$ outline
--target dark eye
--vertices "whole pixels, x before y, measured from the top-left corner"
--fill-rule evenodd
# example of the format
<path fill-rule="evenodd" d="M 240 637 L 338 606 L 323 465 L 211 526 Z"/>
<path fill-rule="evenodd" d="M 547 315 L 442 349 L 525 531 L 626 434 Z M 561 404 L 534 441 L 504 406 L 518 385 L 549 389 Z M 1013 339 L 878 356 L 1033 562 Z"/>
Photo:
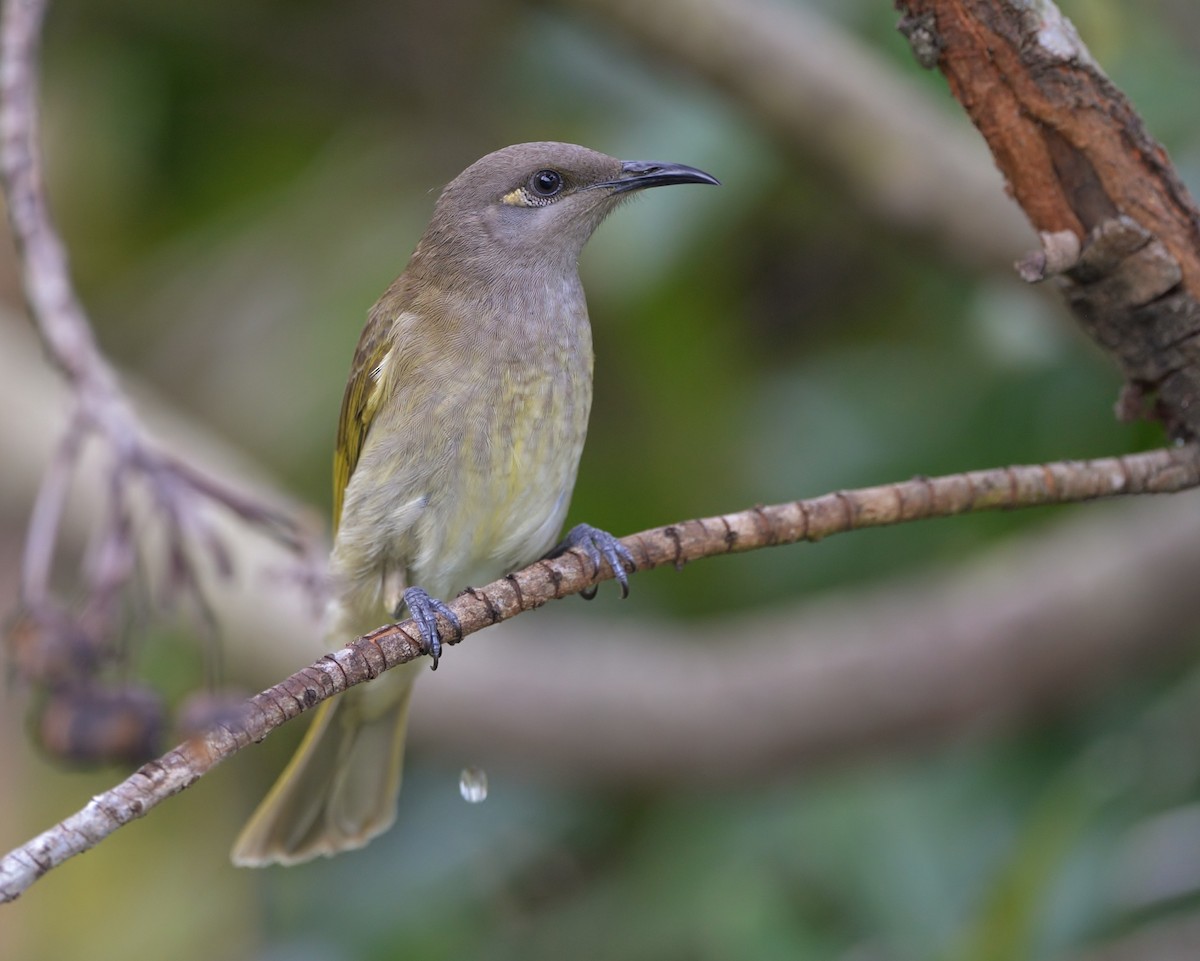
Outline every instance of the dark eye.
<path fill-rule="evenodd" d="M 536 195 L 543 197 L 552 197 L 562 189 L 563 183 L 562 175 L 551 169 L 544 169 L 535 173 L 530 180 L 530 187 Z"/>

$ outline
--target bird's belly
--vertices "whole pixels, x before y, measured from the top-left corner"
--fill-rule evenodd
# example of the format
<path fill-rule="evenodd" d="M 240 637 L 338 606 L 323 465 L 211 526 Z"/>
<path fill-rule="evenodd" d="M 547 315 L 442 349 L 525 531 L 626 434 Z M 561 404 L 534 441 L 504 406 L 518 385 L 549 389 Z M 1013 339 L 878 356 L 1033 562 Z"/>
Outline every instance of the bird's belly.
<path fill-rule="evenodd" d="M 499 400 L 486 417 L 465 428 L 460 449 L 469 453 L 458 460 L 458 469 L 443 491 L 435 493 L 421 521 L 420 549 L 410 569 L 414 582 L 445 594 L 486 583 L 545 554 L 556 543 L 568 508 L 584 440 L 591 387 L 559 376 L 519 377 L 513 374 L 495 392 Z"/>
<path fill-rule="evenodd" d="M 454 589 L 485 584 L 544 555 L 556 543 L 569 503 L 569 490 L 563 488 L 551 499 L 542 491 L 530 491 L 524 496 L 511 497 L 507 503 L 496 502 L 493 510 L 480 513 L 464 523 L 469 545 L 456 564 L 433 577 L 455 584 Z"/>

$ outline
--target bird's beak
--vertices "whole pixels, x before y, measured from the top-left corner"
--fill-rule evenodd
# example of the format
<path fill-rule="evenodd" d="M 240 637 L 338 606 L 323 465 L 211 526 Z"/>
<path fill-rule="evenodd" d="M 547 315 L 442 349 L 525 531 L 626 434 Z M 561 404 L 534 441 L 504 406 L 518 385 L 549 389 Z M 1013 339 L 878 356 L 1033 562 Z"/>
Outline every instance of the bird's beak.
<path fill-rule="evenodd" d="M 622 165 L 621 174 L 618 179 L 597 184 L 594 186 L 611 188 L 613 193 L 619 193 L 647 188 L 673 184 L 696 183 L 720 185 L 719 181 L 711 175 L 698 169 L 686 165 L 653 161 L 624 161 Z"/>

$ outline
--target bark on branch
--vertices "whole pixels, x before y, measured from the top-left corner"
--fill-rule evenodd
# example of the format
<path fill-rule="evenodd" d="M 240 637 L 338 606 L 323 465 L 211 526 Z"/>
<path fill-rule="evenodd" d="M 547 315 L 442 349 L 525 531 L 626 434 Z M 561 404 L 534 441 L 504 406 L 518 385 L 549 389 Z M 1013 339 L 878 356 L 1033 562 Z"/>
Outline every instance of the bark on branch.
<path fill-rule="evenodd" d="M 1042 238 L 1043 248 L 1017 265 L 1027 281 L 1057 276 L 1072 310 L 1088 334 L 1117 361 L 1129 385 L 1119 409 L 1126 418 L 1146 413 L 1162 421 L 1172 436 L 1191 438 L 1200 434 L 1200 214 L 1161 145 L 1153 139 L 1125 96 L 1103 75 L 1071 24 L 1049 0 L 897 0 L 905 15 L 900 25 L 923 64 L 940 68 L 954 94 L 985 138 L 1012 194 Z"/>
<path fill-rule="evenodd" d="M 746 785 L 829 762 L 850 763 L 865 753 L 920 750 L 974 732 L 981 734 L 1071 707 L 1129 671 L 1159 664 L 1187 643 L 1183 626 L 1200 617 L 1200 601 L 1187 585 L 1187 573 L 1200 564 L 1200 517 L 1192 494 L 1173 498 L 1121 499 L 1005 539 L 1003 545 L 947 569 L 922 565 L 879 584 L 698 622 L 583 617 L 574 603 L 513 624 L 452 662 L 416 700 L 410 731 L 413 751 L 441 758 L 471 757 L 490 770 L 613 787 L 688 789 L 701 782 Z M 324 652 L 315 613 L 302 586 L 254 577 L 206 584 L 224 638 L 255 641 L 228 644 L 221 655 L 229 677 L 266 686 Z M 15 504 L 31 501 L 65 406 L 65 386 L 39 363 L 39 350 L 27 331 L 0 312 L 0 409 L 24 403 L 36 413 L 18 422 L 0 418 L 0 461 L 13 465 L 0 482 L 0 496 Z M 270 479 L 166 400 L 130 387 L 157 434 L 242 487 L 270 492 Z M 285 551 L 225 517 L 219 532 L 244 571 L 270 571 L 287 567 Z M 103 508 L 102 491 L 80 489 L 63 531 L 77 543 Z"/>
<path fill-rule="evenodd" d="M 815 498 L 689 521 L 624 537 L 640 571 L 666 565 L 680 566 L 700 558 L 822 538 L 847 531 L 978 511 L 1017 508 L 1121 496 L 1172 492 L 1200 485 L 1200 447 L 1188 445 L 1123 457 L 986 470 L 833 493 Z M 42 875 L 194 783 L 216 765 L 322 701 L 426 653 L 412 621 L 381 628 L 328 655 L 249 700 L 241 717 L 193 738 L 142 767 L 121 784 L 91 800 L 87 806 L 0 860 L 0 903 L 14 900 Z M 557 599 L 577 593 L 613 576 L 611 569 L 595 570 L 582 552 L 570 551 L 558 558 L 540 561 L 484 587 L 465 591 L 450 603 L 465 636 Z M 443 636 L 452 636 L 453 626 L 442 620 Z"/>

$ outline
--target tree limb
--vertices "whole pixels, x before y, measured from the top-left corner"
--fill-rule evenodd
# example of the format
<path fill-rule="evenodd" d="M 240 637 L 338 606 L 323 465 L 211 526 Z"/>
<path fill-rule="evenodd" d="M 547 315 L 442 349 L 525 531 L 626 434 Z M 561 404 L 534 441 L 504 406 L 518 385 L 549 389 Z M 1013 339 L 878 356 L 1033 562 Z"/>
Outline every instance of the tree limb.
<path fill-rule="evenodd" d="M 680 523 L 624 537 L 639 572 L 668 564 L 677 567 L 700 558 L 822 538 L 853 530 L 970 512 L 1066 503 L 1108 497 L 1172 492 L 1200 485 L 1200 448 L 1190 445 L 1114 458 L 986 470 L 833 493 L 820 497 Z M 194 783 L 217 764 L 322 701 L 425 653 L 412 620 L 381 628 L 328 655 L 248 701 L 239 719 L 216 726 L 142 767 L 121 784 L 91 800 L 87 807 L 0 859 L 0 902 L 13 900 L 42 875 Z M 579 592 L 613 576 L 612 570 L 594 570 L 584 554 L 574 549 L 557 558 L 538 562 L 480 589 L 468 589 L 449 604 L 461 626 L 461 638 L 546 603 Z M 454 627 L 442 619 L 442 636 L 452 636 Z"/>
<path fill-rule="evenodd" d="M 1200 517 L 1191 497 L 1125 500 L 1007 538 L 981 558 L 826 597 L 688 623 L 638 619 L 594 623 L 573 605 L 512 626 L 449 665 L 415 700 L 410 732 L 414 749 L 438 757 L 470 756 L 489 767 L 521 769 L 535 777 L 613 785 L 744 783 L 833 759 L 848 761 L 866 752 L 908 750 L 1026 719 L 1038 711 L 1073 704 L 1129 666 L 1157 663 L 1185 642 L 1184 626 L 1200 613 L 1200 598 L 1179 580 L 1200 563 Z M 266 684 L 325 651 L 310 599 L 300 586 L 253 576 L 204 584 L 228 640 L 222 656 L 230 678 Z M 0 410 L 28 406 L 29 417 L 0 419 L 0 461 L 11 465 L 0 478 L 0 501 L 26 505 L 36 494 L 40 466 L 51 458 L 68 395 L 63 383 L 41 364 L 31 331 L 0 314 Z M 217 438 L 133 381 L 128 389 L 154 432 L 222 476 L 271 498 L 271 482 Z M 227 518 L 218 518 L 220 535 L 244 571 L 282 570 L 289 564 L 285 551 Z M 79 487 L 63 527 L 68 538 L 78 542 L 105 508 L 101 490 Z"/>
<path fill-rule="evenodd" d="M 147 493 L 148 517 L 162 533 L 163 567 L 169 571 L 166 599 L 190 598 L 200 611 L 207 609 L 197 557 L 203 557 L 218 571 L 226 567 L 227 554 L 213 528 L 209 509 L 216 506 L 303 556 L 311 556 L 311 543 L 290 512 L 237 491 L 176 457 L 146 435 L 113 370 L 98 347 L 70 279 L 66 252 L 50 218 L 42 175 L 38 129 L 38 62 L 40 35 L 48 0 L 5 0 L 0 28 L 0 176 L 21 267 L 21 280 L 31 314 L 48 356 L 66 378 L 73 395 L 68 427 L 38 495 L 28 529 L 21 589 L 23 617 L 45 633 L 71 632 L 81 638 L 99 663 L 118 629 L 121 595 L 136 574 L 137 546 L 130 518 L 139 486 Z M 89 439 L 99 440 L 109 455 L 99 486 L 109 492 L 110 504 L 80 575 L 86 589 L 85 611 L 70 614 L 53 596 L 52 575 L 71 481 Z"/>
<path fill-rule="evenodd" d="M 900 24 L 924 65 L 938 65 L 954 94 L 983 135 L 1012 193 L 1042 238 L 1043 250 L 1025 258 L 1018 267 L 1028 281 L 1056 276 L 1082 328 L 1119 363 L 1129 385 L 1119 409 L 1126 418 L 1146 413 L 1161 421 L 1175 437 L 1200 435 L 1200 214 L 1161 145 L 1152 138 L 1126 98 L 1104 75 L 1067 19 L 1047 0 L 1033 4 L 1016 0 L 896 0 L 905 17 Z"/>
<path fill-rule="evenodd" d="M 1058 514 L 1054 521 L 1006 538 L 978 556 L 906 571 L 877 584 L 852 586 L 789 603 L 698 620 L 586 618 L 564 608 L 516 623 L 447 665 L 416 697 L 409 730 L 412 753 L 435 765 L 466 757 L 501 778 L 529 778 L 613 790 L 693 792 L 705 788 L 747 790 L 880 756 L 930 751 L 946 744 L 997 737 L 1073 711 L 1135 674 L 1150 675 L 1189 656 L 1200 602 L 1191 582 L 1200 563 L 1200 514 L 1194 493 L 1172 498 L 1137 499 Z M 258 646 L 251 652 L 262 676 L 282 676 L 278 653 Z"/>

